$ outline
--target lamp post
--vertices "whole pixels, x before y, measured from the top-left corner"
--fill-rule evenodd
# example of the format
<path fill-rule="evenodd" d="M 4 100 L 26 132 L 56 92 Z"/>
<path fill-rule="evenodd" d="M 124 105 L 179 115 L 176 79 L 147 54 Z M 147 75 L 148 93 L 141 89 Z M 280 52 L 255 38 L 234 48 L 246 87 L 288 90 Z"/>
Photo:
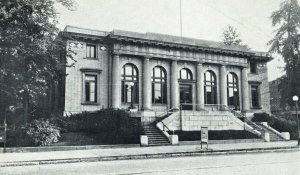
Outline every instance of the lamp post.
<path fill-rule="evenodd" d="M 296 115 L 297 123 L 298 137 L 298 148 L 300 145 L 300 134 L 299 125 L 298 110 L 298 100 L 299 100 L 298 96 L 294 95 L 296 96 L 292 96 L 294 97 L 292 98 L 295 103 L 296 109 Z"/>
<path fill-rule="evenodd" d="M 133 102 L 133 97 L 134 93 L 133 95 L 133 89 L 134 83 L 132 82 L 129 83 L 131 94 L 131 103 L 129 109 L 134 109 Z"/>

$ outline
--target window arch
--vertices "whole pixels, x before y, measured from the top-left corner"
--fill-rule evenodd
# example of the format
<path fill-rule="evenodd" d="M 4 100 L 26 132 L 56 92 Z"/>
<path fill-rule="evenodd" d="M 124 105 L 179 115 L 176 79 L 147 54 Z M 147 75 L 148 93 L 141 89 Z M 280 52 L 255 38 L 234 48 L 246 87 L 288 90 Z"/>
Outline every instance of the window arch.
<path fill-rule="evenodd" d="M 235 110 L 238 110 L 239 108 L 239 92 L 238 83 L 238 79 L 237 75 L 233 73 L 229 73 L 227 76 L 227 95 L 228 105 L 230 106 L 234 106 Z"/>
<path fill-rule="evenodd" d="M 215 72 L 210 71 L 206 71 L 204 74 L 204 96 L 205 104 L 217 104 L 217 90 L 216 77 L 214 73 Z"/>
<path fill-rule="evenodd" d="M 179 72 L 179 78 L 178 76 L 179 80 L 193 80 L 192 73 L 189 69 L 185 68 L 182 68 Z"/>
<path fill-rule="evenodd" d="M 128 63 L 122 67 L 121 74 L 121 94 L 122 92 L 121 99 L 122 97 L 121 101 L 127 103 L 128 101 L 128 103 L 132 101 L 135 103 L 138 103 L 138 71 L 135 65 Z"/>
<path fill-rule="evenodd" d="M 166 104 L 167 102 L 167 90 L 166 85 L 167 81 L 166 76 L 166 72 L 162 67 L 158 66 L 157 66 L 153 68 L 152 73 L 152 103 Z"/>

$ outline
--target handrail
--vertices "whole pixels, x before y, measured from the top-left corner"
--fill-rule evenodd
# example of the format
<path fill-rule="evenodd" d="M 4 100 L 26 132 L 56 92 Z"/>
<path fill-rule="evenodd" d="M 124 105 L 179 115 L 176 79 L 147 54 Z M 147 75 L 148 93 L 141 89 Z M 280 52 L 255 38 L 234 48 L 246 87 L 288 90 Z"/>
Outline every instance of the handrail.
<path fill-rule="evenodd" d="M 174 107 L 169 109 L 164 113 L 158 116 L 156 116 L 156 121 L 157 123 L 163 120 L 164 119 L 163 116 L 168 115 L 170 114 L 168 113 L 175 109 L 179 109 L 180 111 L 180 105 L 178 105 Z"/>
<path fill-rule="evenodd" d="M 157 123 L 162 123 L 163 127 L 163 130 L 164 132 L 166 127 L 167 131 L 171 131 L 170 132 L 172 131 L 167 127 L 168 126 L 164 124 L 163 121 L 161 121 Z M 173 132 L 174 132 L 174 131 L 173 130 Z"/>
<path fill-rule="evenodd" d="M 164 129 L 166 128 L 168 132 L 169 130 L 171 133 L 171 131 L 168 127 L 163 121 L 163 119 L 166 119 L 162 116 L 168 115 L 166 116 L 169 116 L 169 112 L 170 112 L 175 109 L 179 109 L 180 110 L 181 105 L 178 105 L 174 107 L 169 109 L 164 113 L 158 116 L 156 116 L 155 124 L 156 122 L 156 124 L 161 123 L 163 126 L 163 131 L 167 131 Z"/>
<path fill-rule="evenodd" d="M 263 130 L 263 128 L 253 122 L 246 117 L 244 115 L 233 110 L 227 106 L 225 105 L 223 105 L 226 109 L 235 115 L 237 114 L 237 115 L 241 117 L 239 118 L 243 118 L 243 120 L 249 123 L 250 123 L 261 130 Z"/>
<path fill-rule="evenodd" d="M 253 122 L 246 117 L 242 114 L 232 109 L 226 105 L 222 104 L 179 104 L 182 105 L 186 105 L 197 106 L 195 107 L 199 106 L 202 107 L 200 106 L 207 107 L 217 107 L 217 110 L 224 109 L 230 112 L 236 117 L 241 118 L 246 122 L 250 123 L 256 127 L 262 130 L 263 130 L 263 128 Z"/>
<path fill-rule="evenodd" d="M 206 106 L 213 107 L 217 107 L 217 110 L 225 110 L 232 113 L 235 117 L 240 118 L 241 118 L 245 121 L 243 122 L 249 123 L 259 129 L 263 131 L 265 130 L 260 126 L 256 124 L 250 120 L 242 114 L 232 109 L 226 105 L 223 104 L 180 104 L 176 106 L 167 110 L 166 112 L 160 115 L 158 116 L 160 117 L 156 117 L 156 119 L 155 123 L 161 123 L 163 126 L 163 130 L 164 132 L 166 127 L 167 131 L 171 131 L 168 127 L 163 121 L 166 118 L 162 117 L 166 115 L 169 116 L 169 112 L 170 112 L 175 109 L 181 110 L 180 111 L 181 113 L 182 109 L 182 106 L 184 105 L 199 106 L 208 107 Z"/>

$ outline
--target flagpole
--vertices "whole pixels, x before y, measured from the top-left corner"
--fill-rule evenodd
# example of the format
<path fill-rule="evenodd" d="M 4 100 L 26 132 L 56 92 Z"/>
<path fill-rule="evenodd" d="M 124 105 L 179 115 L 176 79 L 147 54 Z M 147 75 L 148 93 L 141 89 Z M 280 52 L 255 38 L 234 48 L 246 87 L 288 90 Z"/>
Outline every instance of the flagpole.
<path fill-rule="evenodd" d="M 179 0 L 180 6 L 180 37 L 182 37 L 182 4 L 181 0 Z"/>

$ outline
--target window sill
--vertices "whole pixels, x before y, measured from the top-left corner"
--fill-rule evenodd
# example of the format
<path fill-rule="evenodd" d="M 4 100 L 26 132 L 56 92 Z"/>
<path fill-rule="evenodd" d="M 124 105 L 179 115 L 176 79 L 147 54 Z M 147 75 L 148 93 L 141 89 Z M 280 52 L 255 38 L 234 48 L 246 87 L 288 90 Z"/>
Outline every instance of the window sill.
<path fill-rule="evenodd" d="M 153 106 L 166 106 L 168 104 L 164 103 L 152 103 Z"/>
<path fill-rule="evenodd" d="M 98 58 L 92 57 L 84 57 L 84 59 L 94 60 L 98 60 Z"/>
<path fill-rule="evenodd" d="M 101 104 L 94 102 L 93 102 L 84 102 L 80 104 L 83 105 L 94 105 L 97 106 Z"/>
<path fill-rule="evenodd" d="M 255 109 L 258 110 L 263 108 L 260 107 L 251 107 L 251 109 Z"/>

